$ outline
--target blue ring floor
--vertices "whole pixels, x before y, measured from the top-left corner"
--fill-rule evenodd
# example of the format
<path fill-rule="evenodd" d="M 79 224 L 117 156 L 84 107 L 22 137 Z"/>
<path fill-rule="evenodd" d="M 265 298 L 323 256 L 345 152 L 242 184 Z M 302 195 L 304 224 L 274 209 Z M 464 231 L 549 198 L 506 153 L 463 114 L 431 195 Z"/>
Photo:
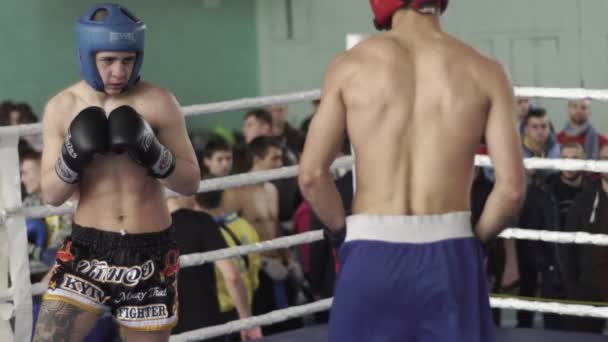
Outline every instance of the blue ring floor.
<path fill-rule="evenodd" d="M 546 341 L 555 342 L 604 342 L 608 341 L 608 336 L 595 334 L 554 331 L 549 330 L 537 329 L 509 328 L 497 328 L 497 342 L 542 342 Z M 266 337 L 257 341 L 264 342 L 304 342 L 327 341 L 327 325 L 317 325 Z"/>

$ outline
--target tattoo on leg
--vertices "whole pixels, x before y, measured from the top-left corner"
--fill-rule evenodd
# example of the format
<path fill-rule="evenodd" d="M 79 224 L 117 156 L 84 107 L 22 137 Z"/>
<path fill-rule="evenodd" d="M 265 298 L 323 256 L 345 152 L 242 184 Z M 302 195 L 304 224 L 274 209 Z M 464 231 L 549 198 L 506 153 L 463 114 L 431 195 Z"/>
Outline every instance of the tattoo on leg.
<path fill-rule="evenodd" d="M 71 304 L 59 301 L 45 301 L 41 306 L 38 317 L 34 339 L 35 342 L 50 341 L 70 341 L 74 331 L 74 324 L 78 315 L 82 314 L 84 311 Z"/>

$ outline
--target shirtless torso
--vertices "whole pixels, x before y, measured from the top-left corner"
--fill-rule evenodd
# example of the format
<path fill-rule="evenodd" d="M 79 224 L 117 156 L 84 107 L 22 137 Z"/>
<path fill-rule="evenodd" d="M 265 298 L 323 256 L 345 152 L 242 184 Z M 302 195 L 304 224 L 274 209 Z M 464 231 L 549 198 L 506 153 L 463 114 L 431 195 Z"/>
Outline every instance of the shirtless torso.
<path fill-rule="evenodd" d="M 279 237 L 278 206 L 278 193 L 276 187 L 270 182 L 228 190 L 225 192 L 223 200 L 224 208 L 228 211 L 234 211 L 247 221 L 254 227 L 258 234 L 260 241 L 264 241 L 273 239 Z"/>
<path fill-rule="evenodd" d="M 170 216 L 164 197 L 163 184 L 156 179 L 148 176 L 146 169 L 137 164 L 125 153 L 109 153 L 97 156 L 86 169 L 77 187 L 79 194 L 79 202 L 74 218 L 75 222 L 83 226 L 96 227 L 101 230 L 122 231 L 133 233 L 139 233 L 159 231 L 168 227 L 170 223 Z M 86 107 L 95 106 L 101 107 L 107 113 L 123 105 L 129 105 L 139 112 L 157 133 L 158 138 L 175 154 L 177 159 L 187 160 L 196 168 L 196 161 L 186 133 L 183 118 L 179 112 L 175 99 L 165 90 L 143 82 L 131 91 L 122 95 L 101 100 L 84 82 L 80 82 L 64 90 L 50 100 L 45 112 L 44 123 L 45 150 L 43 154 L 43 187 L 46 191 L 48 202 L 60 204 L 68 192 L 77 190 L 75 185 L 63 190 L 55 190 L 66 185 L 60 183 L 54 170 L 56 161 L 60 154 L 65 133 L 74 117 Z"/>
<path fill-rule="evenodd" d="M 438 16 L 427 11 L 447 2 L 422 0 L 408 2 L 411 7 L 403 11 L 404 1 L 373 0 L 377 20 L 391 13 L 392 29 L 367 40 L 337 58 L 327 72 L 320 106 L 311 123 L 301 163 L 299 181 L 304 196 L 321 219 L 332 231 L 324 230 L 327 238 L 334 246 L 346 241 L 340 250 L 340 276 L 336 285 L 328 341 L 368 341 L 381 334 L 387 341 L 400 339 L 446 341 L 495 341 L 479 239 L 493 239 L 517 211 L 526 192 L 519 138 L 515 128 L 513 90 L 502 66 L 440 30 Z M 354 215 L 347 218 L 328 170 L 346 131 L 355 150 L 356 191 L 352 210 Z M 496 182 L 476 227 L 471 227 L 469 200 L 474 171 L 474 155 L 484 135 L 496 172 Z"/>
<path fill-rule="evenodd" d="M 344 132 L 347 131 L 356 155 L 356 192 L 353 205 L 353 214 L 420 215 L 469 210 L 469 195 L 473 177 L 473 159 L 481 138 L 485 136 L 494 166 L 501 179 L 498 183 L 501 192 L 521 194 L 519 187 L 502 187 L 510 182 L 520 183 L 522 166 L 521 154 L 513 117 L 514 103 L 512 86 L 502 66 L 439 29 L 438 24 L 423 16 L 405 11 L 397 15 L 412 17 L 399 28 L 372 37 L 339 56 L 328 69 L 319 110 L 312 123 L 307 143 L 310 154 L 303 159 L 302 166 L 327 164 L 338 148 Z M 489 214 L 482 216 L 480 223 L 485 234 L 493 235 L 503 222 L 514 210 L 508 209 L 491 219 Z M 343 215 L 331 215 L 329 208 L 324 221 L 336 230 L 344 221 Z M 490 205 L 497 200 L 490 198 Z"/>

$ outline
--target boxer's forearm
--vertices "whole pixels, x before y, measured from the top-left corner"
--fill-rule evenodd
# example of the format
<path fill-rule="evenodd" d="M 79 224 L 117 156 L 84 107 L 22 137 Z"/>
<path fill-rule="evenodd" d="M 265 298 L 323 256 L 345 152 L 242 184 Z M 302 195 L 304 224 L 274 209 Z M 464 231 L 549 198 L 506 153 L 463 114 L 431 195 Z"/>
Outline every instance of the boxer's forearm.
<path fill-rule="evenodd" d="M 56 173 L 54 166 L 53 168 L 45 170 L 41 178 L 41 190 L 43 201 L 47 204 L 55 206 L 59 206 L 66 202 L 75 192 L 78 188 L 78 184 L 69 184 L 60 179 Z"/>
<path fill-rule="evenodd" d="M 345 212 L 341 198 L 338 192 L 332 176 L 329 171 L 321 173 L 307 172 L 303 171 L 300 175 L 299 179 L 299 183 L 302 194 L 324 225 L 335 231 L 344 227 L 345 223 Z"/>
<path fill-rule="evenodd" d="M 161 180 L 164 186 L 175 192 L 185 196 L 197 194 L 201 178 L 200 177 L 200 171 L 198 165 L 187 160 L 177 157 L 174 171 L 166 178 Z"/>
<path fill-rule="evenodd" d="M 503 185 L 497 183 L 494 187 L 487 200 L 480 218 L 475 229 L 478 238 L 485 242 L 494 238 L 509 224 L 513 222 L 522 206 L 525 196 L 525 190 L 517 189 L 511 186 Z"/>

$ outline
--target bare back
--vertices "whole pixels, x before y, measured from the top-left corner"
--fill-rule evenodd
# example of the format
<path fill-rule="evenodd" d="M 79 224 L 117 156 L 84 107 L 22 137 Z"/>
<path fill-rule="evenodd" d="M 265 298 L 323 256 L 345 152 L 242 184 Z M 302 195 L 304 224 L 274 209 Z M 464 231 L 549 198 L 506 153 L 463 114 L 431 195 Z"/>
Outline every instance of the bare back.
<path fill-rule="evenodd" d="M 341 85 L 341 91 L 346 111 L 347 130 L 356 155 L 356 194 L 353 205 L 353 213 L 400 214 L 429 214 L 469 210 L 469 194 L 473 176 L 473 157 L 485 130 L 490 100 L 482 85 L 488 77 L 485 72 L 492 69 L 488 60 L 467 46 L 444 34 L 435 34 L 425 40 L 406 42 L 392 32 L 366 40 L 343 57 L 357 65 L 357 71 Z"/>
<path fill-rule="evenodd" d="M 163 186 L 158 180 L 147 175 L 147 170 L 137 164 L 125 153 L 119 154 L 109 153 L 104 155 L 97 155 L 90 165 L 86 168 L 78 185 L 78 205 L 74 218 L 75 222 L 83 226 L 93 227 L 103 230 L 139 233 L 160 231 L 168 227 L 171 221 L 164 195 Z M 53 109 L 45 113 L 44 132 L 48 146 L 43 158 L 43 167 L 50 173 L 61 148 L 57 142 L 61 141 L 73 118 L 83 109 L 90 106 L 100 106 L 108 115 L 113 109 L 126 104 L 137 110 L 157 133 L 159 139 L 168 145 L 182 145 L 181 138 L 171 137 L 178 142 L 172 142 L 167 139 L 168 131 L 172 131 L 168 124 L 176 119 L 167 120 L 163 111 L 173 99 L 166 91 L 143 82 L 127 93 L 102 103 L 92 93 L 82 81 L 61 92 L 51 100 Z"/>

